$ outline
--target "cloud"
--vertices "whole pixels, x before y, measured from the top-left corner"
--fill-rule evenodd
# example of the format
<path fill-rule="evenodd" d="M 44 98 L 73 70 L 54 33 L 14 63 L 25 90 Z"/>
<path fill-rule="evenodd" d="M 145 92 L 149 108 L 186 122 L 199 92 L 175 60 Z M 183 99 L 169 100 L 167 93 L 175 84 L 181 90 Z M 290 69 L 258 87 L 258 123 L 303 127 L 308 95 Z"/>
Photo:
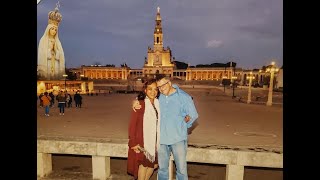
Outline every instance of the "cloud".
<path fill-rule="evenodd" d="M 223 42 L 218 40 L 211 40 L 207 42 L 207 46 L 205 47 L 210 48 L 217 48 L 223 46 Z"/>
<path fill-rule="evenodd" d="M 266 28 L 265 27 L 256 25 L 257 26 L 252 25 L 248 25 L 246 26 L 241 26 L 238 28 L 240 32 L 241 31 L 249 34 L 255 38 L 273 38 L 277 39 L 282 38 L 282 30 L 280 26 L 278 29 L 274 29 Z"/>

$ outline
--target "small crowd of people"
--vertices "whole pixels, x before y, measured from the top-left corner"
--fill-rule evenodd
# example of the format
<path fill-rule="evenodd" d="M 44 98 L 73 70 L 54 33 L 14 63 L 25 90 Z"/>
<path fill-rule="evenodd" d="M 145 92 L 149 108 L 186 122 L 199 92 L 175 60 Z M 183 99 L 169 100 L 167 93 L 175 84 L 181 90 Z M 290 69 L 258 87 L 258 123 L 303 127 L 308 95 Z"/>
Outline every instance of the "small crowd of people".
<path fill-rule="evenodd" d="M 77 108 L 81 108 L 82 104 L 82 97 L 80 93 L 78 92 L 77 91 L 72 99 L 72 95 L 66 92 L 60 91 L 56 97 L 54 95 L 52 92 L 48 93 L 48 92 L 41 93 L 38 98 L 39 98 L 40 103 L 40 107 L 44 107 L 45 109 L 45 116 L 50 116 L 49 114 L 50 108 L 54 107 L 55 101 L 55 100 L 58 101 L 59 115 L 64 115 L 65 111 L 65 107 L 70 108 L 72 107 L 72 103 L 74 99 L 76 109 Z"/>

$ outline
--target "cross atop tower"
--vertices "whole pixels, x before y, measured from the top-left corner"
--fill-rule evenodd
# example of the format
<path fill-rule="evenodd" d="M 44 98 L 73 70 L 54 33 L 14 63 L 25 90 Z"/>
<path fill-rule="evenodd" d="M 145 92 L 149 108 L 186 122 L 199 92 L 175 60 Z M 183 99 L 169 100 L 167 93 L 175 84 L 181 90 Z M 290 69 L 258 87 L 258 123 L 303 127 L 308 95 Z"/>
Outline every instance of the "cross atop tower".
<path fill-rule="evenodd" d="M 157 8 L 157 12 L 160 13 L 160 7 L 158 6 Z"/>

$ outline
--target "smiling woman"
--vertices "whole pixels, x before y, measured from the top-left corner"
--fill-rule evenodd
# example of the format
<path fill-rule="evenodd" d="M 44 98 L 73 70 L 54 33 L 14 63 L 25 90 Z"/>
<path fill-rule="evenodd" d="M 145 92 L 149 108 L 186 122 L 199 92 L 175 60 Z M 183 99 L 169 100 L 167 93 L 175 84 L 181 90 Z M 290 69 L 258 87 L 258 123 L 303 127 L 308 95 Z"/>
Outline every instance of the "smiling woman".
<path fill-rule="evenodd" d="M 155 79 L 148 79 L 143 86 L 143 90 L 139 96 L 140 101 L 138 102 L 142 104 L 142 108 L 136 111 L 137 112 L 132 111 L 130 119 L 129 130 L 129 140 L 128 144 L 129 148 L 128 153 L 128 159 L 127 170 L 128 174 L 132 175 L 136 179 L 148 179 L 152 176 L 154 169 L 158 167 L 157 156 L 157 150 L 159 146 L 159 129 L 160 131 L 159 122 L 160 113 L 159 106 L 159 102 L 157 98 L 159 94 Z"/>

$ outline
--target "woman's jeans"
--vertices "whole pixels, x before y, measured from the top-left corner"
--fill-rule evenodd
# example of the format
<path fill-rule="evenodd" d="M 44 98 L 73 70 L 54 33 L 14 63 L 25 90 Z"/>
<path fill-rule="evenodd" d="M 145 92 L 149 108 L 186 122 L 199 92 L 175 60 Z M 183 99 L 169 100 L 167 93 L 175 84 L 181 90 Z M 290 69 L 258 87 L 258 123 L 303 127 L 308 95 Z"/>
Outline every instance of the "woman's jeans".
<path fill-rule="evenodd" d="M 171 145 L 166 145 L 160 144 L 160 146 L 158 152 L 158 161 L 159 165 L 158 176 L 158 180 L 168 180 L 169 178 L 169 168 L 168 170 L 170 157 L 171 152 L 172 152 L 176 166 L 176 179 L 179 180 L 188 180 L 187 169 L 187 163 L 186 159 L 187 151 L 187 140 L 184 140 Z"/>
<path fill-rule="evenodd" d="M 59 101 L 58 105 L 60 110 L 60 113 L 64 113 L 65 105 L 65 103 L 60 103 Z"/>
<path fill-rule="evenodd" d="M 48 105 L 46 106 L 45 107 L 45 114 L 49 114 L 49 105 Z"/>

